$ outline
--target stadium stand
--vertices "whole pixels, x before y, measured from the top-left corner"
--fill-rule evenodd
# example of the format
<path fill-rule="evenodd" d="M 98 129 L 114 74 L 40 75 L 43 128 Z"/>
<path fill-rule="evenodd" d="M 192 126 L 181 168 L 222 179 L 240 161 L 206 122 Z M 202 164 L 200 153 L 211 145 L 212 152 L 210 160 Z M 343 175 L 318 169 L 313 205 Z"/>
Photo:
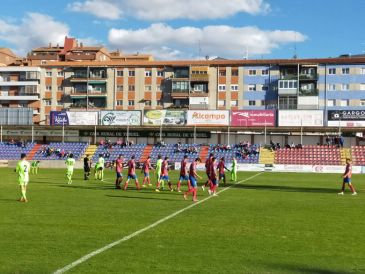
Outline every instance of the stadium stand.
<path fill-rule="evenodd" d="M 188 161 L 191 162 L 196 158 L 198 157 L 200 153 L 201 147 L 200 145 L 195 145 L 195 151 L 190 150 L 192 151 L 189 152 L 188 150 L 193 148 L 193 146 L 188 144 L 183 144 L 179 145 L 179 147 L 175 144 L 167 144 L 163 146 L 157 145 L 154 146 L 151 152 L 151 161 L 154 162 L 156 161 L 159 154 L 163 157 L 169 157 L 169 162 L 179 162 L 183 159 L 184 155 L 188 155 Z"/>
<path fill-rule="evenodd" d="M 42 145 L 35 155 L 34 154 L 33 160 L 58 160 L 66 158 L 71 152 L 74 156 L 75 160 L 79 160 L 84 153 L 89 144 L 86 143 L 80 142 L 67 142 L 63 143 L 53 142 L 51 143 L 46 145 Z"/>
<path fill-rule="evenodd" d="M 235 145 L 231 148 L 223 145 L 210 145 L 209 150 L 209 154 L 213 153 L 216 158 L 219 159 L 223 157 L 224 157 L 226 162 L 228 163 L 232 161 L 233 157 L 236 157 L 238 163 L 254 164 L 259 162 L 259 156 L 260 146 L 258 145 L 249 145 L 244 147 L 239 145 Z"/>
<path fill-rule="evenodd" d="M 341 165 L 341 157 L 340 148 L 332 146 L 318 145 L 310 145 L 308 146 L 304 146 L 301 148 L 280 148 L 275 151 L 275 164 L 287 164 L 310 165 Z"/>
<path fill-rule="evenodd" d="M 4 143 L 0 143 L 0 160 L 16 160 L 20 159 L 21 152 L 22 153 L 28 154 L 33 148 L 35 144 L 33 143 L 28 143 L 24 145 L 26 146 L 21 146 L 17 144 L 11 144 L 3 142 Z"/>
<path fill-rule="evenodd" d="M 137 161 L 139 161 L 143 153 L 144 149 L 147 146 L 144 144 L 136 144 L 128 146 L 123 146 L 114 144 L 110 146 L 106 145 L 99 145 L 95 153 L 92 157 L 92 161 L 95 162 L 97 161 L 100 154 L 103 154 L 106 162 L 110 162 L 115 160 L 121 153 L 126 161 L 128 159 L 133 155 L 135 155 L 136 162 Z"/>
<path fill-rule="evenodd" d="M 353 162 L 353 165 L 364 166 L 365 164 L 365 147 L 363 146 L 352 146 L 351 149 L 351 154 Z"/>

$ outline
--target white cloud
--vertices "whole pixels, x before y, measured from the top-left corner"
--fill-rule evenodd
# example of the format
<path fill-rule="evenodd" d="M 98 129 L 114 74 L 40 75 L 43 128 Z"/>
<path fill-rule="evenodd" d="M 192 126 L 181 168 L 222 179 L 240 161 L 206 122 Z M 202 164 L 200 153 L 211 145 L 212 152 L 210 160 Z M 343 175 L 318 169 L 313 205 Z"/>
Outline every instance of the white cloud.
<path fill-rule="evenodd" d="M 220 56 L 230 58 L 242 58 L 247 49 L 250 55 L 270 54 L 272 50 L 288 43 L 299 42 L 305 41 L 307 37 L 301 33 L 289 30 L 273 30 L 275 31 L 262 30 L 254 26 L 244 27 L 234 27 L 222 25 L 214 26 L 207 26 L 202 28 L 192 27 L 188 27 L 174 28 L 166 24 L 160 23 L 150 25 L 148 28 L 134 30 L 128 29 L 118 29 L 112 28 L 109 32 L 108 39 L 111 46 L 120 48 L 125 51 L 136 52 L 153 53 L 158 59 L 180 58 L 196 58 L 200 44 L 203 55 L 216 56 Z"/>
<path fill-rule="evenodd" d="M 253 14 L 267 13 L 270 9 L 270 5 L 264 0 L 230 0 L 228 1 L 220 0 L 136 0 L 86 0 L 82 2 L 74 2 L 68 5 L 68 9 L 72 11 L 89 13 L 99 18 L 115 20 L 125 16 L 136 17 L 139 19 L 154 21 L 181 19 L 193 19 L 191 20 L 226 18 L 241 12 Z"/>
<path fill-rule="evenodd" d="M 20 54 L 23 54 L 35 47 L 44 46 L 48 45 L 49 42 L 62 44 L 65 36 L 69 34 L 69 27 L 64 23 L 56 21 L 50 16 L 38 13 L 28 13 L 19 23 L 11 23 L 1 20 L 0 21 L 0 39 L 14 45 L 16 52 Z"/>

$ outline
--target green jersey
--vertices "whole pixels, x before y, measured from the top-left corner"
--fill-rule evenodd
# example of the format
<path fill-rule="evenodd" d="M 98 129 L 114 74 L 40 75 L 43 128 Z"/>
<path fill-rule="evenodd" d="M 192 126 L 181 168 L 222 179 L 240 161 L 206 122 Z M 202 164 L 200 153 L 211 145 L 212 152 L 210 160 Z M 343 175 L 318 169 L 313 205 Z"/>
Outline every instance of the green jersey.
<path fill-rule="evenodd" d="M 232 169 L 235 170 L 237 169 L 237 160 L 233 160 L 232 163 Z"/>
<path fill-rule="evenodd" d="M 157 174 L 161 174 L 161 169 L 163 160 L 162 159 L 158 159 L 156 163 L 156 168 Z"/>
<path fill-rule="evenodd" d="M 101 156 L 98 160 L 98 167 L 100 167 L 104 168 L 105 163 L 105 159 L 102 157 Z"/>
<path fill-rule="evenodd" d="M 39 162 L 35 161 L 34 160 L 31 164 L 31 166 L 35 168 L 39 166 Z"/>
<path fill-rule="evenodd" d="M 16 167 L 16 171 L 18 175 L 18 180 L 19 184 L 29 183 L 29 174 L 30 164 L 29 162 L 25 160 L 22 160 L 18 162 Z"/>
<path fill-rule="evenodd" d="M 75 159 L 71 158 L 69 158 L 65 161 L 67 168 L 67 170 L 71 171 L 72 170 L 73 170 L 75 163 Z"/>

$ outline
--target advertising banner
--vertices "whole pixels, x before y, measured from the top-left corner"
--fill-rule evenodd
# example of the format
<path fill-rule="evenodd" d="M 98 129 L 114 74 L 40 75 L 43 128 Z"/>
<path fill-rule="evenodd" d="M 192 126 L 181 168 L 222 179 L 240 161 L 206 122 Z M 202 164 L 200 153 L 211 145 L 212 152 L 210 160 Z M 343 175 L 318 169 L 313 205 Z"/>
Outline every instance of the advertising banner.
<path fill-rule="evenodd" d="M 145 110 L 144 113 L 143 120 L 143 124 L 146 125 L 163 125 L 180 126 L 185 124 L 185 111 L 183 110 Z"/>
<path fill-rule="evenodd" d="M 101 114 L 101 125 L 113 126 L 128 125 L 136 126 L 141 124 L 141 112 L 139 111 L 101 111 L 100 116 Z"/>
<path fill-rule="evenodd" d="M 191 138 L 195 137 L 193 132 L 175 131 L 177 132 L 169 131 L 163 131 L 162 133 L 162 137 L 165 138 Z M 97 137 L 126 137 L 127 135 L 126 129 L 125 131 L 115 130 L 99 130 L 98 128 L 97 133 Z M 156 137 L 156 138 L 160 137 L 160 132 L 158 131 L 130 131 L 129 133 L 129 137 Z M 95 134 L 94 130 L 80 130 L 80 136 L 83 137 L 91 137 Z M 196 131 L 196 138 L 210 138 L 212 133 L 208 132 L 202 132 L 198 131 L 197 133 Z"/>
<path fill-rule="evenodd" d="M 328 111 L 328 126 L 341 127 L 365 127 L 365 110 L 332 110 Z"/>
<path fill-rule="evenodd" d="M 194 126 L 228 126 L 229 124 L 229 111 L 223 110 L 188 110 L 187 113 L 187 125 Z"/>
<path fill-rule="evenodd" d="M 284 126 L 299 127 L 301 126 L 306 127 L 322 127 L 323 125 L 324 117 L 323 113 L 324 114 L 322 110 L 279 110 L 278 113 L 278 126 Z"/>
<path fill-rule="evenodd" d="M 270 126 L 274 127 L 276 123 L 275 111 L 273 110 L 242 110 L 238 111 L 232 111 L 231 114 L 231 126 L 236 127 L 253 127 L 266 126 Z"/>
<path fill-rule="evenodd" d="M 316 165 L 281 165 L 279 164 L 274 166 L 272 170 L 274 172 L 299 172 L 318 173 L 343 173 L 344 171 L 344 166 L 338 166 Z M 354 174 L 358 174 L 362 173 L 362 168 L 359 166 L 352 166 L 352 171 Z"/>
<path fill-rule="evenodd" d="M 71 125 L 97 125 L 98 123 L 98 112 L 85 112 L 57 111 L 51 111 L 50 116 L 50 125 L 60 126 L 64 125 L 66 126 Z"/>

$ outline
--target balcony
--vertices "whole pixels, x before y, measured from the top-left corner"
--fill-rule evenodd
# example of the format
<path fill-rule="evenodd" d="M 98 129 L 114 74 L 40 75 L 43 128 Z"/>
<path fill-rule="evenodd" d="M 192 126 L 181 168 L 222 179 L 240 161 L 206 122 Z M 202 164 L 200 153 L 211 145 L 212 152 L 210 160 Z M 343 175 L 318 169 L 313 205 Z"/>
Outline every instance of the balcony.
<path fill-rule="evenodd" d="M 28 59 L 33 60 L 47 60 L 51 61 L 49 60 L 55 61 L 59 60 L 59 58 L 58 54 L 49 54 L 47 55 L 28 55 Z"/>
<path fill-rule="evenodd" d="M 102 84 L 106 83 L 107 79 L 107 74 L 106 72 L 104 73 L 100 73 L 96 74 L 92 73 L 89 74 L 89 77 L 87 77 L 87 73 L 79 73 L 75 74 L 71 77 L 70 81 L 74 83 L 77 82 L 82 82 L 86 83 L 86 82 L 98 84 L 98 83 L 102 83 Z"/>
<path fill-rule="evenodd" d="M 72 90 L 70 95 L 72 98 L 83 97 L 107 97 L 107 93 L 106 91 L 96 90 L 88 90 L 90 91 L 84 90 Z"/>
<path fill-rule="evenodd" d="M 281 95 L 297 95 L 298 92 L 297 87 L 298 85 L 297 80 L 279 80 L 278 83 L 278 94 Z"/>
<path fill-rule="evenodd" d="M 96 58 L 96 54 L 69 54 L 65 55 L 65 57 L 66 62 L 67 61 L 80 60 L 95 60 Z"/>
<path fill-rule="evenodd" d="M 37 81 L 10 81 L 10 79 L 8 78 L 3 77 L 5 78 L 0 77 L 0 86 L 36 86 L 40 83 Z"/>
<path fill-rule="evenodd" d="M 318 96 L 319 92 L 319 90 L 314 88 L 312 89 L 300 89 L 299 92 L 299 96 Z"/>
<path fill-rule="evenodd" d="M 180 90 L 175 90 L 173 89 L 171 93 L 171 97 L 174 99 L 183 98 L 188 98 L 189 96 L 189 90 L 184 90 L 178 89 Z"/>
<path fill-rule="evenodd" d="M 190 110 L 208 110 L 209 106 L 208 104 L 190 104 L 189 107 Z"/>
<path fill-rule="evenodd" d="M 30 95 L 21 94 L 17 95 L 2 95 L 4 94 L 0 95 L 0 102 L 1 100 L 6 101 L 37 101 L 39 100 L 39 96 L 37 94 L 36 96 Z"/>
<path fill-rule="evenodd" d="M 209 96 L 209 92 L 204 91 L 200 91 L 192 90 L 189 95 L 191 97 L 207 97 Z"/>
<path fill-rule="evenodd" d="M 318 74 L 316 73 L 312 74 L 300 74 L 299 76 L 299 80 L 302 81 L 314 81 L 318 80 Z M 280 79 L 283 80 L 296 80 L 298 79 L 298 75 L 296 74 L 287 74 L 285 75 L 281 75 Z"/>
<path fill-rule="evenodd" d="M 190 76 L 190 80 L 193 82 L 209 82 L 209 74 L 191 74 Z"/>

